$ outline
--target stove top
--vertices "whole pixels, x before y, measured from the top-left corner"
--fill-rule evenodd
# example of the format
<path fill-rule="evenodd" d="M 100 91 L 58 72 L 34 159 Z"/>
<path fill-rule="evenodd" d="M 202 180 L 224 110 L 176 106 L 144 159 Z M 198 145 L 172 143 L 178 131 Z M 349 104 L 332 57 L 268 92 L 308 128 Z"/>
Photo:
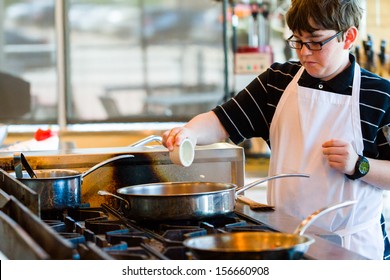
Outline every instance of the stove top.
<path fill-rule="evenodd" d="M 0 252 L 9 259 L 22 260 L 45 259 L 68 260 L 84 259 L 88 260 L 101 259 L 156 259 L 186 260 L 194 258 L 183 245 L 183 240 L 190 237 L 209 234 L 217 234 L 221 232 L 246 231 L 267 231 L 292 232 L 301 221 L 289 215 L 278 210 L 267 212 L 260 212 L 252 210 L 249 206 L 239 202 L 235 204 L 235 212 L 230 215 L 209 219 L 193 221 L 161 221 L 157 224 L 145 221 L 134 221 L 126 218 L 118 210 L 107 204 L 103 203 L 97 206 L 90 207 L 89 203 L 82 205 L 77 209 L 68 209 L 61 211 L 53 211 L 47 212 L 39 211 L 39 200 L 37 195 L 19 182 L 0 170 L 3 179 L 0 183 Z M 309 259 L 345 259 L 352 260 L 365 258 L 339 246 L 338 240 L 336 235 L 312 226 L 306 233 L 314 237 L 315 241 L 303 257 Z"/>

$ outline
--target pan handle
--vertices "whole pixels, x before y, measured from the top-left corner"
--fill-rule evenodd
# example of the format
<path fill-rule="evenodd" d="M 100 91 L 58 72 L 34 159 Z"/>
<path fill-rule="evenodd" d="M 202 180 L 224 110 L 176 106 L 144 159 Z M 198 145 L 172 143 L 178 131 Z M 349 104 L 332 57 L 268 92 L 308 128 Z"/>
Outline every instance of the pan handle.
<path fill-rule="evenodd" d="M 280 174 L 263 178 L 262 178 L 244 186 L 236 188 L 235 196 L 237 197 L 239 194 L 255 186 L 268 181 L 281 178 L 290 177 L 302 177 L 309 178 L 310 176 L 306 174 L 294 173 L 290 174 Z"/>
<path fill-rule="evenodd" d="M 98 195 L 105 196 L 111 196 L 116 198 L 122 201 L 124 201 L 126 206 L 125 207 L 126 210 L 130 210 L 130 202 L 123 198 L 119 196 L 114 194 L 107 191 L 101 190 L 99 190 L 98 193 Z"/>
<path fill-rule="evenodd" d="M 95 165 L 91 168 L 82 174 L 82 178 L 88 175 L 94 171 L 105 165 L 114 161 L 116 161 L 122 159 L 128 158 L 132 158 L 135 156 L 133 155 L 121 155 L 119 156 L 113 157 L 99 163 Z"/>
<path fill-rule="evenodd" d="M 313 224 L 318 218 L 331 211 L 348 206 L 358 203 L 357 202 L 356 200 L 350 200 L 352 201 L 347 201 L 333 205 L 319 209 L 314 212 L 299 224 L 299 226 L 295 229 L 294 234 L 299 235 L 303 235 L 307 228 Z"/>

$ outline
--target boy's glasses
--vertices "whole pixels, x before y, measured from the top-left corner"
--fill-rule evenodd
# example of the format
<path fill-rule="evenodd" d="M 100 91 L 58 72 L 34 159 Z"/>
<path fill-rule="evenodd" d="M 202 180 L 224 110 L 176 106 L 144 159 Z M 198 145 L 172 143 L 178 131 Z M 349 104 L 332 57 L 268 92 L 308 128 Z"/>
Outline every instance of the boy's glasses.
<path fill-rule="evenodd" d="M 320 51 L 324 45 L 332 40 L 342 33 L 342 31 L 339 31 L 339 32 L 327 39 L 321 42 L 305 42 L 293 40 L 290 39 L 292 39 L 294 35 L 293 35 L 286 40 L 288 43 L 290 48 L 297 49 L 302 49 L 304 44 L 309 50 L 316 51 Z"/>

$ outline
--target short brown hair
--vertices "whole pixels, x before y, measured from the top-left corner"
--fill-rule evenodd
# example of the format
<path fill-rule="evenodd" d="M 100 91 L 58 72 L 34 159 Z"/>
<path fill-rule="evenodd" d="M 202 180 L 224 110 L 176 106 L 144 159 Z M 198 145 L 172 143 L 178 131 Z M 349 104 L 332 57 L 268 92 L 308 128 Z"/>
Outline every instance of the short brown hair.
<path fill-rule="evenodd" d="M 293 32 L 301 32 L 303 31 L 311 33 L 320 29 L 328 30 L 345 31 L 352 26 L 359 28 L 360 21 L 364 10 L 361 8 L 359 0 L 291 0 L 291 6 L 286 15 L 286 20 L 289 27 Z"/>

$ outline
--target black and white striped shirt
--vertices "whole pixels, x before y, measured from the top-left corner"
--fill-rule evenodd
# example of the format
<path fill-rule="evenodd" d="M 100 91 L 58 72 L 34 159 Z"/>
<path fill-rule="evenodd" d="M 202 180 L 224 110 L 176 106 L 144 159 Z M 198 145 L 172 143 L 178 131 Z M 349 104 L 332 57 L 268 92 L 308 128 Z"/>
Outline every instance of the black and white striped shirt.
<path fill-rule="evenodd" d="M 213 109 L 234 143 L 239 143 L 246 139 L 254 137 L 261 137 L 269 143 L 269 130 L 276 107 L 285 89 L 301 67 L 301 63 L 289 61 L 283 64 L 275 63 L 263 73 L 256 77 L 248 86 L 227 102 Z M 385 138 L 385 130 L 388 134 L 390 126 L 390 82 L 362 68 L 361 69 L 360 112 L 364 149 L 363 154 L 370 158 L 390 160 L 390 141 Z M 350 55 L 351 66 L 334 78 L 325 82 L 310 76 L 305 70 L 298 82 L 300 86 L 324 90 L 336 93 L 351 95 L 355 60 L 354 56 Z"/>

